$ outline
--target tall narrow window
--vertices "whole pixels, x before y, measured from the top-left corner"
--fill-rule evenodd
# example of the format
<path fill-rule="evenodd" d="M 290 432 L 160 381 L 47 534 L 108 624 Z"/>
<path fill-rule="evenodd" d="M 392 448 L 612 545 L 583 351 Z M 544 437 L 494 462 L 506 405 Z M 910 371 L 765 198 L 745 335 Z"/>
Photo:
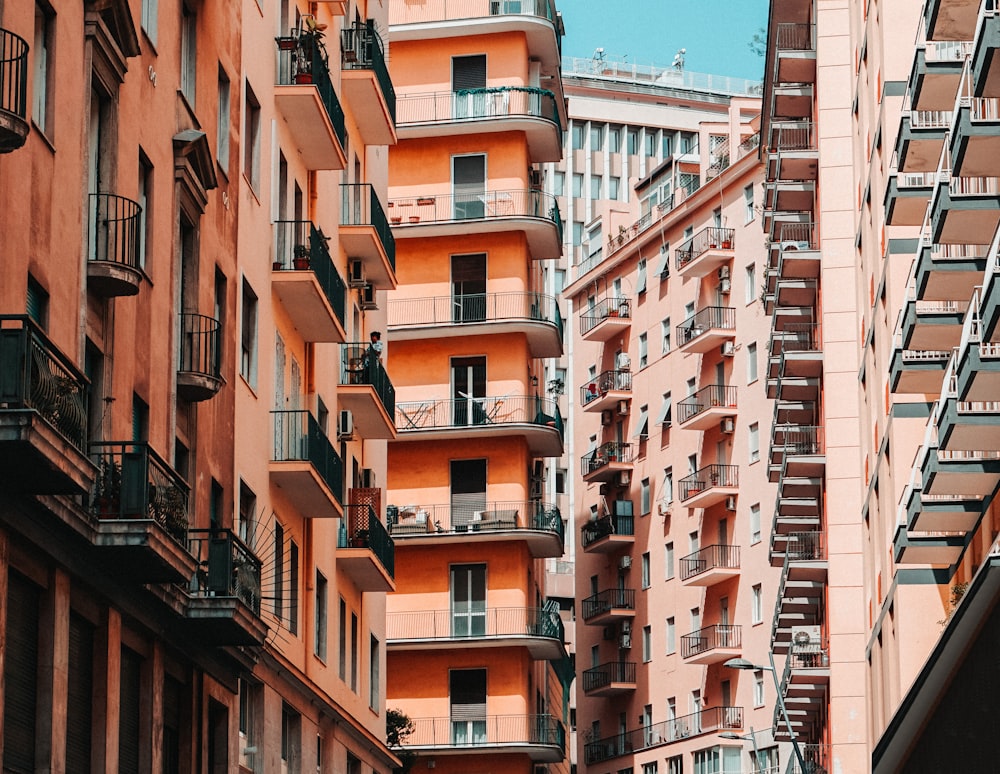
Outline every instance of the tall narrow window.
<path fill-rule="evenodd" d="M 470 564 L 468 565 L 454 565 L 451 569 L 451 589 L 452 635 L 456 637 L 481 636 L 486 632 L 486 564 Z"/>
<path fill-rule="evenodd" d="M 487 669 L 452 669 L 449 674 L 449 686 L 451 729 L 451 744 L 456 745 L 482 744 L 487 741 L 486 705 L 487 693 Z"/>
<path fill-rule="evenodd" d="M 3 767 L 5 771 L 35 772 L 36 713 L 37 697 L 40 594 L 38 588 L 18 574 L 12 571 L 9 576 L 7 595 L 6 647 L 3 667 L 4 685 L 3 703 L 5 720 L 3 730 Z"/>
<path fill-rule="evenodd" d="M 124 646 L 121 650 L 120 673 L 119 717 L 119 762 L 118 771 L 122 773 L 136 774 L 140 771 L 141 727 L 141 684 L 142 656 Z"/>
<path fill-rule="evenodd" d="M 745 267 L 745 277 L 744 281 L 745 285 L 745 304 L 751 304 L 757 299 L 756 288 L 756 268 L 755 264 L 751 264 Z"/>
<path fill-rule="evenodd" d="M 497 405 L 498 399 L 488 399 L 486 393 L 487 382 L 486 377 L 486 357 L 472 357 L 470 358 L 455 358 L 451 359 L 453 402 L 453 423 L 458 426 L 486 424 L 493 421 L 503 409 L 502 404 Z"/>
<path fill-rule="evenodd" d="M 346 681 L 347 645 L 347 623 L 346 602 L 342 597 L 339 602 L 338 633 L 339 638 L 338 645 L 339 671 L 339 676 L 342 681 Z"/>
<path fill-rule="evenodd" d="M 351 671 L 350 680 L 351 690 L 357 693 L 358 685 L 358 679 L 359 657 L 358 649 L 359 643 L 358 639 L 359 633 L 359 622 L 357 614 L 352 611 L 351 616 L 351 623 L 350 634 L 351 642 L 350 646 L 351 650 L 351 662 L 350 667 Z"/>
<path fill-rule="evenodd" d="M 298 633 L 299 582 L 299 548 L 294 540 L 289 540 L 289 567 L 288 590 L 288 608 L 287 612 L 288 628 L 293 635 Z"/>
<path fill-rule="evenodd" d="M 229 172 L 230 150 L 230 97 L 231 85 L 228 77 L 224 70 L 220 67 L 218 75 L 218 107 L 217 130 L 217 158 L 218 164 L 228 177 Z"/>
<path fill-rule="evenodd" d="M 274 566 L 274 576 L 273 595 L 274 613 L 279 622 L 284 622 L 284 601 L 285 565 L 284 528 L 280 523 L 275 521 L 273 536 Z"/>
<path fill-rule="evenodd" d="M 747 371 L 747 384 L 755 382 L 758 378 L 757 355 L 757 346 L 756 342 L 749 342 L 746 348 L 746 353 L 747 361 L 746 365 Z"/>
<path fill-rule="evenodd" d="M 241 350 L 240 373 L 252 388 L 256 386 L 257 334 L 258 299 L 245 278 L 242 285 L 241 334 Z"/>
<path fill-rule="evenodd" d="M 327 656 L 327 634 L 328 624 L 327 620 L 328 592 L 328 583 L 326 577 L 317 569 L 316 574 L 315 597 L 315 640 L 314 651 L 317 657 L 325 661 Z"/>
<path fill-rule="evenodd" d="M 380 691 L 380 655 L 379 640 L 373 635 L 370 636 L 369 659 L 369 706 L 377 711 L 379 707 Z"/>
<path fill-rule="evenodd" d="M 750 510 L 750 538 L 751 544 L 755 544 L 761 542 L 761 513 L 759 504 L 752 504 Z"/>
<path fill-rule="evenodd" d="M 54 24 L 54 16 L 48 8 L 36 3 L 35 9 L 33 46 L 31 52 L 34 61 L 32 118 L 35 124 L 43 134 L 50 135 L 48 122 L 51 105 L 51 76 L 49 59 L 51 54 L 50 47 L 53 42 L 52 28 Z"/>
<path fill-rule="evenodd" d="M 484 90 L 487 84 L 487 55 L 456 56 L 452 57 L 452 91 L 456 118 L 481 117 L 488 115 L 493 103 L 487 100 L 487 95 Z"/>
<path fill-rule="evenodd" d="M 748 439 L 748 445 L 749 459 L 751 463 L 758 461 L 760 457 L 759 436 L 759 423 L 753 423 L 749 426 Z"/>
<path fill-rule="evenodd" d="M 150 41 L 155 46 L 157 43 L 158 17 L 158 0 L 142 0 L 141 15 L 141 27 Z"/>
<path fill-rule="evenodd" d="M 197 16 L 193 10 L 185 4 L 182 7 L 181 30 L 181 64 L 180 81 L 181 91 L 193 111 L 195 108 L 197 61 L 197 42 L 196 38 Z"/>
<path fill-rule="evenodd" d="M 665 544 L 665 555 L 664 560 L 665 580 L 670 580 L 675 577 L 674 564 L 674 544 L 672 541 Z"/>
<path fill-rule="evenodd" d="M 676 653 L 676 627 L 674 617 L 668 617 L 666 620 L 666 648 L 665 653 L 669 655 Z"/>
<path fill-rule="evenodd" d="M 249 489 L 245 483 L 240 481 L 239 518 L 238 533 L 241 540 L 249 545 L 253 545 L 255 536 L 256 522 L 256 497 L 253 491 Z"/>
<path fill-rule="evenodd" d="M 486 253 L 469 255 L 456 255 L 451 257 L 453 322 L 459 323 L 484 321 L 487 317 L 487 276 Z"/>
<path fill-rule="evenodd" d="M 138 252 L 139 268 L 148 273 L 150 264 L 150 253 L 154 243 L 151 237 L 153 220 L 151 209 L 153 201 L 153 166 L 144 153 L 140 152 L 138 178 L 138 202 L 140 209 L 138 236 Z"/>
<path fill-rule="evenodd" d="M 43 329 L 47 328 L 49 305 L 49 295 L 39 282 L 29 275 L 27 282 L 26 305 L 26 311 L 30 319 L 39 325 Z"/>
<path fill-rule="evenodd" d="M 239 721 L 240 765 L 251 771 L 260 771 L 259 767 L 255 766 L 254 762 L 262 759 L 262 755 L 258 756 L 257 741 L 257 727 L 260 698 L 258 687 L 241 678 L 239 686 Z"/>
<path fill-rule="evenodd" d="M 453 157 L 453 191 L 454 211 L 453 216 L 456 220 L 482 218 L 486 213 L 486 156 L 482 154 Z M 497 201 L 492 203 L 492 208 L 500 208 L 501 202 Z"/>
<path fill-rule="evenodd" d="M 244 105 L 244 114 L 245 126 L 243 138 L 243 169 L 244 175 L 254 192 L 260 192 L 261 121 L 261 107 L 249 83 L 247 81 Z"/>

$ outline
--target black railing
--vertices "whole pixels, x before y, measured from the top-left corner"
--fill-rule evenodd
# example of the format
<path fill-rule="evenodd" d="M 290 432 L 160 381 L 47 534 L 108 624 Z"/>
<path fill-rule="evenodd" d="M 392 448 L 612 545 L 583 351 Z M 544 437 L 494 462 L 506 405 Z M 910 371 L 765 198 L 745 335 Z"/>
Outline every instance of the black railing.
<path fill-rule="evenodd" d="M 400 97 L 398 126 L 484 119 L 499 119 L 523 116 L 546 119 L 552 122 L 561 130 L 561 123 L 554 95 L 551 91 L 535 87 L 515 86 L 494 86 L 454 91 L 408 94 Z"/>
<path fill-rule="evenodd" d="M 445 195 L 433 195 L 392 199 L 389 203 L 390 218 L 394 224 L 438 223 L 471 220 L 489 220 L 509 218 L 538 218 L 552 221 L 557 226 L 559 241 L 562 242 L 562 221 L 557 201 L 554 196 L 545 192 L 529 189 L 521 190 L 480 191 Z"/>
<path fill-rule="evenodd" d="M 617 735 L 586 743 L 584 747 L 584 756 L 587 764 L 594 764 L 627 754 L 676 742 L 693 736 L 727 730 L 738 730 L 743 728 L 743 707 L 721 706 L 706 709 L 658 723 L 630 730 Z"/>
<path fill-rule="evenodd" d="M 729 487 L 734 488 L 739 486 L 739 467 L 735 465 L 726 465 L 712 464 L 700 469 L 693 474 L 679 480 L 680 500 L 687 500 L 699 494 L 704 490 L 715 487 Z"/>
<path fill-rule="evenodd" d="M 353 184 L 341 184 L 341 226 L 369 226 L 374 228 L 387 257 L 390 266 L 395 270 L 395 242 L 387 216 L 374 188 L 370 183 L 357 183 Z"/>
<path fill-rule="evenodd" d="M 607 687 L 614 683 L 629 683 L 634 684 L 636 680 L 636 662 L 611 662 L 585 670 L 582 675 L 584 692 L 588 692 Z"/>
<path fill-rule="evenodd" d="M 341 345 L 340 385 L 369 385 L 373 387 L 389 417 L 395 417 L 395 389 L 377 353 L 371 349 L 370 344 L 357 342 Z"/>
<path fill-rule="evenodd" d="M 312 271 L 315 276 L 337 319 L 344 325 L 347 287 L 333 263 L 328 246 L 328 237 L 310 221 L 275 221 L 276 248 L 275 257 L 272 268 L 277 271 Z"/>
<path fill-rule="evenodd" d="M 772 357 L 776 354 L 782 354 L 786 352 L 809 352 L 821 350 L 820 326 L 816 323 L 789 323 L 780 329 L 772 331 L 772 344 L 771 349 Z"/>
<path fill-rule="evenodd" d="M 633 459 L 634 449 L 632 444 L 614 441 L 603 444 L 597 448 L 581 457 L 581 473 L 585 476 L 598 470 L 609 464 L 618 462 L 631 463 Z"/>
<path fill-rule="evenodd" d="M 67 357 L 62 354 L 36 323 L 25 315 L 0 315 L 0 408 L 14 410 L 25 409 L 34 410 L 81 452 L 86 452 L 87 427 L 87 393 L 89 384 L 86 378 Z"/>
<path fill-rule="evenodd" d="M 349 504 L 345 506 L 347 518 L 347 531 L 344 537 L 346 542 L 340 548 L 365 548 L 371 550 L 390 577 L 394 577 L 394 543 L 385 526 L 378 518 L 373 507 L 368 503 L 361 504 Z"/>
<path fill-rule="evenodd" d="M 262 596 L 261 577 L 261 562 L 247 546 L 229 529 L 191 529 L 188 534 L 188 549 L 198 562 L 199 569 L 194 581 L 195 587 L 191 590 L 196 596 L 234 597 L 242 601 L 255 615 L 259 616 Z"/>
<path fill-rule="evenodd" d="M 732 649 L 741 647 L 741 627 L 737 625 L 723 625 L 717 624 L 705 627 L 695 632 L 681 636 L 681 650 L 682 658 L 690 658 L 712 650 L 721 648 Z"/>
<path fill-rule="evenodd" d="M 627 319 L 631 318 L 631 300 L 625 297 L 615 298 L 604 298 L 593 306 L 580 314 L 580 331 L 582 335 L 586 334 L 600 323 L 609 318 L 617 318 Z"/>
<path fill-rule="evenodd" d="M 141 208 L 138 203 L 124 197 L 106 193 L 90 193 L 89 198 L 88 223 L 88 260 L 98 262 L 107 262 L 119 264 L 132 268 L 139 268 L 139 250 L 141 214 Z"/>
<path fill-rule="evenodd" d="M 805 561 L 819 561 L 827 559 L 825 535 L 822 531 L 812 531 L 808 532 L 795 532 L 788 535 L 785 552 L 786 562 Z"/>
<path fill-rule="evenodd" d="M 585 621 L 600 615 L 608 613 L 614 609 L 635 610 L 635 590 L 628 588 L 612 588 L 600 592 L 584 599 L 582 603 L 582 613 Z"/>
<path fill-rule="evenodd" d="M 0 111 L 10 113 L 22 120 L 26 120 L 27 111 L 28 44 L 24 39 L 12 32 L 5 29 L 0 29 Z M 6 145 L 0 140 L 0 146 L 12 150 L 24 143 L 22 138 L 16 143 Z"/>
<path fill-rule="evenodd" d="M 813 426 L 782 424 L 774 425 L 772 442 L 775 453 L 798 455 L 818 455 L 823 453 L 823 426 Z"/>
<path fill-rule="evenodd" d="M 713 569 L 740 569 L 740 545 L 713 544 L 680 559 L 680 568 L 681 580 L 686 580 Z"/>
<path fill-rule="evenodd" d="M 342 500 L 343 463 L 319 423 L 308 410 L 278 410 L 271 412 L 274 422 L 274 446 L 272 459 L 277 462 L 294 461 L 308 461 L 329 488 L 339 504 Z"/>
<path fill-rule="evenodd" d="M 631 501 L 613 501 L 612 513 L 601 516 L 595 520 L 589 520 L 584 523 L 581 529 L 582 546 L 585 548 L 589 545 L 607 536 L 614 535 L 634 536 L 634 518 Z"/>
<path fill-rule="evenodd" d="M 397 402 L 396 407 L 395 425 L 400 431 L 425 430 L 494 425 L 529 424 L 553 427 L 563 436 L 563 422 L 558 405 L 554 400 L 541 398 L 537 396 L 472 396 L 455 400 L 434 400 Z"/>
<path fill-rule="evenodd" d="M 606 370 L 581 387 L 581 403 L 584 405 L 603 396 L 610 391 L 632 392 L 632 372 L 627 370 Z"/>
<path fill-rule="evenodd" d="M 390 301 L 388 305 L 388 326 L 393 327 L 404 327 L 527 320 L 554 323 L 562 340 L 563 321 L 559 307 L 554 297 L 534 292 L 509 291 L 493 293 L 469 293 L 415 298 Z"/>
<path fill-rule="evenodd" d="M 735 330 L 736 317 L 734 308 L 711 306 L 700 310 L 676 328 L 678 344 L 683 345 L 697 338 L 710 329 Z"/>
<path fill-rule="evenodd" d="M 346 141 L 346 121 L 343 109 L 336 94 L 330 74 L 327 52 L 323 43 L 312 33 L 303 32 L 299 36 L 276 38 L 279 58 L 277 72 L 277 86 L 301 84 L 312 84 L 316 87 L 342 150 Z"/>
<path fill-rule="evenodd" d="M 682 424 L 708 409 L 720 407 L 735 408 L 737 404 L 737 388 L 734 386 L 715 384 L 704 387 L 693 395 L 679 402 L 677 406 L 678 412 L 678 421 Z"/>
<path fill-rule="evenodd" d="M 819 774 L 832 771 L 833 765 L 830 754 L 830 744 L 799 744 L 805 766 L 803 769 L 794 755 L 789 758 L 788 764 L 785 774 Z M 784 723 L 782 719 L 780 728 L 784 731 Z M 779 714 L 776 707 L 776 716 Z"/>
<path fill-rule="evenodd" d="M 775 45 L 777 50 L 807 51 L 814 48 L 813 33 L 814 25 L 807 23 L 794 23 L 784 22 L 777 25 Z"/>
<path fill-rule="evenodd" d="M 773 228 L 775 232 L 772 236 L 772 248 L 777 247 L 783 252 L 793 252 L 803 250 L 815 250 L 818 246 L 815 223 L 809 222 L 780 223 L 776 220 Z"/>
<path fill-rule="evenodd" d="M 389 25 L 475 19 L 502 16 L 531 16 L 545 19 L 557 26 L 557 34 L 561 25 L 557 18 L 554 0 L 444 0 L 431 6 L 402 3 L 391 3 L 389 10 Z"/>
<path fill-rule="evenodd" d="M 372 70 L 375 76 L 387 105 L 391 120 L 396 124 L 396 94 L 386 65 L 384 47 L 381 37 L 375 30 L 373 19 L 362 23 L 357 22 L 341 31 L 341 59 L 343 68 L 349 70 Z"/>
<path fill-rule="evenodd" d="M 460 612 L 455 609 L 447 609 L 386 614 L 386 636 L 388 640 L 449 640 L 459 638 L 525 637 L 554 639 L 563 642 L 564 627 L 558 612 L 535 607 L 490 607 L 472 604 L 469 608 Z"/>
<path fill-rule="evenodd" d="M 779 122 L 771 125 L 771 148 L 779 152 L 788 151 L 817 150 L 817 141 L 816 126 L 813 122 L 805 121 L 796 121 L 794 122 Z"/>
<path fill-rule="evenodd" d="M 180 349 L 179 372 L 195 374 L 217 380 L 221 380 L 221 358 L 220 341 L 221 325 L 217 319 L 204 315 L 192 313 L 180 313 Z"/>
<path fill-rule="evenodd" d="M 565 730 L 562 724 L 551 715 L 487 715 L 484 708 L 482 714 L 471 713 L 465 710 L 448 717 L 412 718 L 413 730 L 406 738 L 401 748 L 464 748 L 535 745 L 557 747 L 561 751 L 565 752 Z"/>
<path fill-rule="evenodd" d="M 189 499 L 189 486 L 147 443 L 123 442 L 90 442 L 90 456 L 98 471 L 90 497 L 89 508 L 91 513 L 101 519 L 122 520 L 154 520 L 179 542 L 184 542 L 189 525 L 188 505 Z"/>
<path fill-rule="evenodd" d="M 708 227 L 701 230 L 686 241 L 676 250 L 676 266 L 678 270 L 682 269 L 690 262 L 710 250 L 714 249 L 733 250 L 735 230 L 730 228 Z"/>
<path fill-rule="evenodd" d="M 538 501 L 486 501 L 485 496 L 481 503 L 469 504 L 430 504 L 390 505 L 386 508 L 389 531 L 395 537 L 411 535 L 450 535 L 455 533 L 486 532 L 504 530 L 527 530 L 555 532 L 563 543 L 564 527 L 559 509 L 551 504 Z"/>

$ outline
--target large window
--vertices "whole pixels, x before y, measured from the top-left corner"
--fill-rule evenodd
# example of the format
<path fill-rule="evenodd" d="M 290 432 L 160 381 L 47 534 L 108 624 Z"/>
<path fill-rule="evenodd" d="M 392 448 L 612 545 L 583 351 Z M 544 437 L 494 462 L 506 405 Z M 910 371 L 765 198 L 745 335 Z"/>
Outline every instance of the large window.
<path fill-rule="evenodd" d="M 454 201 L 453 216 L 456 220 L 484 218 L 486 211 L 485 203 L 486 183 L 486 156 L 482 154 L 468 155 L 452 157 L 453 173 L 453 197 Z"/>
<path fill-rule="evenodd" d="M 454 669 L 449 672 L 449 685 L 451 732 L 451 744 L 460 745 L 481 744 L 487 741 L 486 715 L 487 675 L 486 669 Z"/>

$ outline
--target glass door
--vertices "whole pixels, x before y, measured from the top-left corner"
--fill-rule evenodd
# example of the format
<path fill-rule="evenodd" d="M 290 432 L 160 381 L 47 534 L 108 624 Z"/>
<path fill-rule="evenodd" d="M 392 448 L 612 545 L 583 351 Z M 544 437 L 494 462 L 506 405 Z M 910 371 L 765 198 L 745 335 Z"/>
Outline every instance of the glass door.
<path fill-rule="evenodd" d="M 485 408 L 486 402 L 486 357 L 473 357 L 471 358 L 453 358 L 451 362 L 452 370 L 453 423 L 458 427 L 472 424 L 484 424 L 489 420 Z"/>
<path fill-rule="evenodd" d="M 454 565 L 451 569 L 451 603 L 452 637 L 484 636 L 486 632 L 486 564 L 476 564 L 474 565 Z"/>
<path fill-rule="evenodd" d="M 454 746 L 468 746 L 487 743 L 486 690 L 486 669 L 465 669 L 449 671 L 450 695 L 451 742 Z"/>
<path fill-rule="evenodd" d="M 459 323 L 483 321 L 487 319 L 486 308 L 486 254 L 452 256 L 452 282 L 453 322 Z"/>

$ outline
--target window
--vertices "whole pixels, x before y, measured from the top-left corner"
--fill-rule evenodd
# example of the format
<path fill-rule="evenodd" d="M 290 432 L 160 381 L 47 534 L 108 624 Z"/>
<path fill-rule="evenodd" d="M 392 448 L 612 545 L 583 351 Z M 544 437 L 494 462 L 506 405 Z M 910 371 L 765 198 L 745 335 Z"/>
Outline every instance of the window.
<path fill-rule="evenodd" d="M 52 46 L 54 42 L 54 14 L 47 8 L 36 4 L 34 19 L 34 38 L 31 53 L 34 59 L 32 118 L 35 124 L 43 134 L 50 135 L 48 120 L 52 104 L 52 72 L 49 66 Z"/>
<path fill-rule="evenodd" d="M 645 368 L 648 364 L 648 343 L 647 334 L 644 332 L 639 335 L 638 343 L 639 353 L 639 369 Z"/>
<path fill-rule="evenodd" d="M 298 770 L 298 763 L 301 750 L 301 717 L 288 705 L 283 704 L 281 722 L 281 748 L 280 753 L 284 771 L 292 772 Z"/>
<path fill-rule="evenodd" d="M 564 194 L 565 184 L 565 172 L 558 171 L 553 174 L 553 194 L 556 196 L 561 196 Z"/>
<path fill-rule="evenodd" d="M 572 228 L 572 238 L 574 247 L 582 244 L 583 240 L 584 226 L 583 222 L 578 221 L 574 221 Z M 582 175 L 581 177 L 581 185 L 582 183 Z M 574 180 L 574 186 L 576 181 Z"/>
<path fill-rule="evenodd" d="M 239 492 L 239 512 L 238 533 L 241 540 L 245 543 L 252 545 L 256 526 L 256 496 L 242 480 Z"/>
<path fill-rule="evenodd" d="M 40 610 L 43 597 L 39 588 L 19 574 L 11 570 L 8 583 L 6 623 L 5 656 L 3 667 L 4 687 L 3 705 L 5 718 L 4 731 L 3 764 L 4 770 L 23 772 L 35 772 L 36 719 L 34 709 L 38 701 L 38 663 Z"/>
<path fill-rule="evenodd" d="M 639 130 L 636 128 L 629 128 L 627 131 L 627 153 L 631 155 L 637 155 L 639 151 Z"/>
<path fill-rule="evenodd" d="M 747 344 L 746 351 L 747 362 L 746 366 L 747 370 L 747 383 L 750 384 L 756 381 L 758 377 L 757 354 L 757 346 L 756 342 L 751 342 Z"/>
<path fill-rule="evenodd" d="M 762 670 L 755 670 L 754 673 L 753 700 L 755 708 L 763 706 L 765 702 L 764 687 L 764 679 Z"/>
<path fill-rule="evenodd" d="M 288 615 L 288 629 L 294 636 L 298 631 L 299 583 L 298 577 L 299 573 L 299 549 L 294 540 L 289 540 L 289 562 Z"/>
<path fill-rule="evenodd" d="M 644 552 L 641 557 L 641 577 L 642 589 L 649 589 L 651 584 L 650 577 L 650 556 L 649 552 Z"/>
<path fill-rule="evenodd" d="M 338 632 L 339 634 L 338 650 L 339 664 L 339 676 L 342 681 L 346 681 L 347 645 L 347 611 L 345 599 L 341 598 L 339 602 Z"/>
<path fill-rule="evenodd" d="M 26 303 L 26 313 L 30 319 L 43 329 L 47 328 L 49 305 L 49 294 L 34 277 L 29 274 L 27 282 Z"/>
<path fill-rule="evenodd" d="M 603 150 L 603 146 L 604 126 L 600 124 L 591 123 L 590 128 L 590 151 L 599 151 Z"/>
<path fill-rule="evenodd" d="M 666 654 L 668 655 L 676 653 L 676 629 L 674 617 L 668 617 L 666 620 Z"/>
<path fill-rule="evenodd" d="M 138 176 L 138 203 L 141 209 L 139 219 L 138 236 L 138 252 L 139 268 L 149 274 L 150 257 L 149 250 L 155 243 L 152 238 L 152 215 L 151 208 L 153 200 L 153 167 L 144 153 L 140 152 Z"/>
<path fill-rule="evenodd" d="M 671 346 L 671 330 L 670 317 L 662 319 L 661 324 L 661 353 L 665 355 L 670 352 Z"/>
<path fill-rule="evenodd" d="M 665 580 L 670 580 L 674 578 L 674 545 L 672 541 L 665 544 L 665 555 L 664 560 L 665 568 Z"/>
<path fill-rule="evenodd" d="M 141 27 L 152 44 L 155 46 L 157 42 L 158 16 L 158 0 L 142 0 L 141 15 Z"/>
<path fill-rule="evenodd" d="M 616 176 L 609 176 L 608 181 L 608 188 L 607 197 L 611 200 L 618 200 L 620 193 L 620 178 Z"/>
<path fill-rule="evenodd" d="M 247 181 L 255 193 L 260 191 L 261 122 L 261 107 L 249 83 L 247 81 L 244 108 L 245 123 L 243 141 L 244 158 L 243 163 L 243 171 Z"/>
<path fill-rule="evenodd" d="M 640 497 L 641 515 L 648 515 L 651 509 L 650 494 L 650 480 L 648 477 L 641 480 L 640 489 Z"/>
<path fill-rule="evenodd" d="M 449 690 L 451 729 L 451 745 L 462 746 L 487 743 L 487 669 L 452 669 L 449 673 Z"/>
<path fill-rule="evenodd" d="M 745 220 L 746 224 L 750 222 L 754 219 L 754 191 L 752 183 L 744 188 Z"/>
<path fill-rule="evenodd" d="M 685 154 L 691 153 L 697 148 L 697 138 L 694 132 L 681 132 L 680 139 L 680 153 Z"/>
<path fill-rule="evenodd" d="M 644 663 L 650 662 L 652 658 L 651 625 L 645 625 L 642 630 L 642 658 Z"/>
<path fill-rule="evenodd" d="M 228 176 L 230 153 L 230 93 L 231 85 L 227 74 L 220 67 L 218 77 L 218 108 L 217 131 L 217 163 Z"/>
<path fill-rule="evenodd" d="M 671 158 L 673 151 L 673 144 L 674 136 L 672 132 L 667 130 L 662 131 L 661 144 L 661 148 L 664 159 Z"/>
<path fill-rule="evenodd" d="M 642 764 L 642 774 L 657 774 L 657 762 L 655 761 Z"/>
<path fill-rule="evenodd" d="M 608 128 L 608 151 L 611 153 L 618 153 L 621 149 L 621 135 L 622 127 L 619 125 L 610 125 Z"/>
<path fill-rule="evenodd" d="M 280 624 L 284 619 L 284 594 L 285 570 L 284 529 L 280 523 L 275 521 L 273 535 L 274 569 L 273 602 L 275 616 Z"/>
<path fill-rule="evenodd" d="M 756 584 L 752 586 L 752 624 L 757 624 L 762 623 L 763 617 L 763 611 L 762 588 L 761 584 Z"/>
<path fill-rule="evenodd" d="M 759 426 L 757 422 L 750 424 L 748 436 L 749 458 L 751 463 L 758 461 L 760 457 L 759 440 Z"/>
<path fill-rule="evenodd" d="M 756 268 L 755 264 L 749 264 L 745 269 L 745 304 L 751 304 L 757 299 L 756 290 Z"/>
<path fill-rule="evenodd" d="M 180 81 L 181 91 L 193 111 L 195 108 L 197 61 L 197 42 L 196 38 L 197 18 L 196 13 L 185 4 L 182 8 L 181 29 L 181 63 Z"/>
<path fill-rule="evenodd" d="M 356 612 L 352 611 L 351 616 L 350 641 L 351 654 L 350 659 L 350 686 L 352 691 L 357 693 L 358 683 L 358 677 L 359 657 L 358 648 L 359 620 Z"/>
<path fill-rule="evenodd" d="M 723 224 L 722 221 L 722 212 L 721 208 L 715 208 L 712 213 L 712 220 L 714 228 L 721 228 Z"/>
<path fill-rule="evenodd" d="M 663 394 L 663 401 L 660 414 L 659 414 L 657 422 L 664 428 L 670 428 L 672 421 L 671 395 L 669 392 Z"/>
<path fill-rule="evenodd" d="M 590 180 L 590 199 L 601 199 L 602 181 L 602 177 L 598 175 L 591 175 Z"/>
<path fill-rule="evenodd" d="M 750 508 L 750 538 L 751 544 L 755 544 L 761 542 L 761 531 L 760 504 L 753 504 Z"/>
<path fill-rule="evenodd" d="M 669 757 L 666 762 L 667 766 L 666 770 L 666 774 L 683 774 L 683 756 L 680 755 Z"/>
<path fill-rule="evenodd" d="M 572 150 L 582 150 L 584 146 L 584 125 L 581 123 L 573 123 L 571 130 Z"/>
<path fill-rule="evenodd" d="M 259 688 L 241 678 L 239 685 L 239 761 L 241 766 L 251 771 L 257 771 L 261 768 L 254 765 L 257 758 L 257 726 L 259 718 L 260 697 Z"/>
<path fill-rule="evenodd" d="M 369 669 L 369 707 L 378 711 L 380 694 L 380 655 L 379 640 L 373 635 L 370 636 Z"/>
<path fill-rule="evenodd" d="M 645 293 L 647 288 L 647 260 L 643 258 L 637 262 L 637 294 Z"/>
<path fill-rule="evenodd" d="M 487 158 L 485 154 L 452 156 L 453 218 L 457 220 L 482 218 L 485 214 L 485 202 L 487 167 Z"/>
<path fill-rule="evenodd" d="M 673 480 L 672 467 L 664 468 L 663 490 L 661 499 L 666 503 L 671 503 L 673 500 Z"/>
<path fill-rule="evenodd" d="M 656 153 L 656 131 L 652 129 L 646 129 L 644 133 L 644 146 L 645 156 L 650 157 L 654 157 Z"/>
<path fill-rule="evenodd" d="M 241 357 L 240 374 L 251 387 L 256 387 L 258 298 L 244 278 L 242 289 Z"/>
<path fill-rule="evenodd" d="M 577 173 L 572 174 L 572 186 L 571 190 L 573 198 L 578 198 L 582 196 L 584 178 L 583 174 Z"/>
<path fill-rule="evenodd" d="M 660 245 L 659 260 L 659 264 L 657 269 L 657 273 L 661 281 L 665 280 L 669 278 L 670 262 L 669 263 L 670 253 L 669 243 L 665 242 Z"/>

